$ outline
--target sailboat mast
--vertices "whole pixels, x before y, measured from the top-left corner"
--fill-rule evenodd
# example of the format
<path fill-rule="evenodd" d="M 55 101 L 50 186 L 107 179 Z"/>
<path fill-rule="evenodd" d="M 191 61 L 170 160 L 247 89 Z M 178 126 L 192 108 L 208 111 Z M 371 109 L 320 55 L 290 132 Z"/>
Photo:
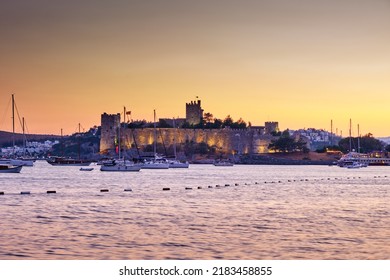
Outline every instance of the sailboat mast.
<path fill-rule="evenodd" d="M 120 117 L 119 115 L 119 120 L 118 135 L 118 159 L 121 159 L 121 124 Z"/>
<path fill-rule="evenodd" d="M 349 147 L 350 153 L 352 150 L 352 139 L 351 132 L 352 122 L 350 118 L 349 136 Z"/>
<path fill-rule="evenodd" d="M 13 152 L 14 154 L 15 146 L 15 109 L 14 94 L 12 94 L 12 128 L 13 128 L 12 132 L 13 148 Z"/>
<path fill-rule="evenodd" d="M 330 143 L 332 147 L 333 145 L 333 120 L 331 120 L 331 143 Z"/>
<path fill-rule="evenodd" d="M 22 118 L 22 122 L 23 138 L 23 156 L 25 156 L 26 146 L 25 130 L 25 120 L 23 116 Z"/>
<path fill-rule="evenodd" d="M 156 147 L 157 143 L 156 143 L 157 141 L 157 137 L 156 122 L 156 110 L 154 110 L 154 155 L 156 155 L 157 149 L 157 145 Z"/>
<path fill-rule="evenodd" d="M 358 123 L 357 127 L 358 131 L 358 140 L 357 138 L 358 144 L 358 153 L 360 153 L 360 128 Z"/>
<path fill-rule="evenodd" d="M 80 124 L 79 122 L 79 158 L 80 160 L 81 149 L 81 145 L 80 141 L 82 141 L 80 139 L 81 135 Z"/>
<path fill-rule="evenodd" d="M 175 160 L 177 158 L 176 143 L 176 129 L 175 122 L 175 118 L 173 118 L 174 135 L 174 156 Z"/>

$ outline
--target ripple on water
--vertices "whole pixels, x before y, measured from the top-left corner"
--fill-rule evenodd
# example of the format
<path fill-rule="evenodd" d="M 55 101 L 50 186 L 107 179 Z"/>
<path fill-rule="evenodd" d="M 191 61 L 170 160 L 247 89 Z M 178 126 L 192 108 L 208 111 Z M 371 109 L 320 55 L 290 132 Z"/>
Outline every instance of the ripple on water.
<path fill-rule="evenodd" d="M 353 177 L 348 170 L 323 166 L 235 166 L 230 170 L 211 168 L 207 165 L 193 165 L 189 170 L 177 172 L 141 172 L 137 174 L 111 174 L 95 172 L 92 178 L 79 174 L 78 168 L 56 168 L 40 162 L 31 169 L 24 170 L 23 178 L 7 176 L 7 195 L 1 196 L 0 211 L 4 213 L 0 230 L 0 259 L 230 259 L 349 259 L 374 259 L 390 257 L 390 245 L 387 241 L 390 234 L 390 193 L 387 189 L 390 179 L 383 176 L 384 169 L 372 167 L 359 171 L 359 179 Z M 33 195 L 20 197 L 20 192 L 25 190 L 26 182 L 34 186 Z M 58 195 L 47 196 L 46 190 L 58 190 Z M 110 188 L 109 192 L 103 195 L 98 191 L 103 188 Z M 134 192 L 126 194 L 122 191 L 130 186 Z M 183 187 L 193 187 L 192 192 L 185 191 Z M 161 188 L 171 188 L 170 192 L 163 192 Z M 225 186 L 220 188 L 207 188 L 216 185 Z"/>

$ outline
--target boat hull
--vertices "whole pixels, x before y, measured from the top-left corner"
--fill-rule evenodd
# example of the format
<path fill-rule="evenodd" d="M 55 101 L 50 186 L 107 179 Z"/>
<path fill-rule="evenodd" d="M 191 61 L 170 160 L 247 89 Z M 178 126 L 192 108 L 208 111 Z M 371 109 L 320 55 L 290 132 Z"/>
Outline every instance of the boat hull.
<path fill-rule="evenodd" d="M 28 166 L 32 167 L 34 165 L 34 161 L 32 160 L 14 159 L 1 159 L 0 162 L 0 164 L 7 164 L 15 166 Z"/>
<path fill-rule="evenodd" d="M 88 166 L 92 163 L 90 161 L 86 160 L 67 158 L 52 158 L 47 160 L 48 163 L 54 166 Z"/>
<path fill-rule="evenodd" d="M 169 168 L 189 168 L 189 163 L 169 163 Z"/>
<path fill-rule="evenodd" d="M 141 167 L 142 166 L 132 165 L 112 165 L 108 166 L 102 165 L 100 169 L 101 171 L 116 172 L 135 172 L 140 171 Z"/>
<path fill-rule="evenodd" d="M 171 166 L 167 163 L 146 163 L 142 165 L 142 169 L 169 169 L 170 167 Z"/>
<path fill-rule="evenodd" d="M 4 165 L 0 166 L 0 173 L 20 173 L 20 170 L 21 172 L 23 166 L 13 166 Z"/>

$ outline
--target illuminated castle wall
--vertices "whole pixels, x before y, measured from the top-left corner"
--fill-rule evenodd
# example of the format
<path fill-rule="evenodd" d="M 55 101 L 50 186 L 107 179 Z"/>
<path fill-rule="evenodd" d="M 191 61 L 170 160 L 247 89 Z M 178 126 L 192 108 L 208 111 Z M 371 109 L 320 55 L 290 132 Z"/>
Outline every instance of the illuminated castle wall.
<path fill-rule="evenodd" d="M 158 131 L 157 143 L 163 143 L 167 147 L 174 144 L 176 134 L 176 145 L 182 145 L 188 142 L 200 143 L 204 142 L 211 146 L 215 147 L 218 152 L 229 154 L 238 152 L 243 154 L 254 153 L 264 153 L 268 152 L 268 144 L 274 138 L 265 131 L 264 127 L 255 127 L 257 128 L 239 129 L 232 129 L 228 128 L 220 129 L 184 129 L 164 128 L 159 128 Z M 138 148 L 141 150 L 148 145 L 152 145 L 154 140 L 154 128 L 149 128 L 135 129 L 121 128 L 121 139 L 122 147 L 129 149 L 137 144 Z M 104 113 L 101 117 L 102 122 L 100 152 L 106 152 L 115 149 L 115 143 L 119 126 L 120 114 L 110 115 Z"/>

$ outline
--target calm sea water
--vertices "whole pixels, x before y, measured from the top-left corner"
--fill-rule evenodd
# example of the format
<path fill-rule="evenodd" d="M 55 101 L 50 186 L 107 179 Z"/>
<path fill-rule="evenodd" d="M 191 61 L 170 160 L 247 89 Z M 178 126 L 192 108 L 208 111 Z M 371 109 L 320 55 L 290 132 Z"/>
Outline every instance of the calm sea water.
<path fill-rule="evenodd" d="M 81 172 L 78 167 L 53 167 L 44 162 L 37 162 L 35 167 L 23 169 L 20 174 L 0 174 L 0 192 L 4 191 L 6 195 L 0 195 L 0 259 L 331 259 L 390 259 L 390 167 L 371 167 L 353 170 L 326 166 L 249 166 L 219 167 L 208 165 L 191 165 L 189 169 L 145 170 L 133 173 L 119 173 L 101 172 L 97 165 L 92 172 Z M 31 195 L 20 195 L 21 191 L 30 191 Z M 55 190 L 57 194 L 46 194 L 50 190 Z M 170 187 L 170 192 L 161 190 Z M 109 189 L 103 194 L 100 189 Z M 125 192 L 129 187 L 133 191 Z"/>

